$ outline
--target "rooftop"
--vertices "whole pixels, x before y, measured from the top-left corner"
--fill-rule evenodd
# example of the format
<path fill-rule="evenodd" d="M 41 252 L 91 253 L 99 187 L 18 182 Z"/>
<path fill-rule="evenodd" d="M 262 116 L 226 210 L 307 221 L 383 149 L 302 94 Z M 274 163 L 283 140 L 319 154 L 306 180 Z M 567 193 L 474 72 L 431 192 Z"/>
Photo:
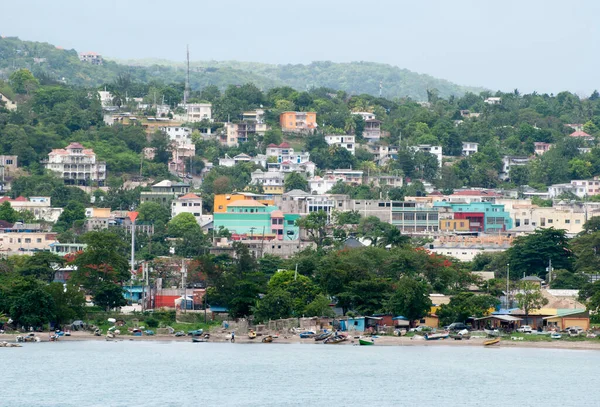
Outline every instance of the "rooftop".
<path fill-rule="evenodd" d="M 226 206 L 228 207 L 265 207 L 265 205 L 255 200 L 238 200 L 240 201 L 235 201 Z"/>

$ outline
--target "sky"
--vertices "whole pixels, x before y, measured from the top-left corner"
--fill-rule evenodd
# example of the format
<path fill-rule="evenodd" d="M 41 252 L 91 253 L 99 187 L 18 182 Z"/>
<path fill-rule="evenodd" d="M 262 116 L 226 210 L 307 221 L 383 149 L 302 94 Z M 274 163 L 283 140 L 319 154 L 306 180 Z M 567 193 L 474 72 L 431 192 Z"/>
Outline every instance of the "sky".
<path fill-rule="evenodd" d="M 566 90 L 586 96 L 598 87 L 596 70 L 600 57 L 600 25 L 595 21 L 600 15 L 600 0 L 464 0 L 460 1 L 440 0 L 304 0 L 295 2 L 282 0 L 173 0 L 167 1 L 143 0 L 2 0 L 0 10 L 0 35 L 17 36 L 23 40 L 40 41 L 79 51 L 95 51 L 109 58 L 130 59 L 157 58 L 181 61 L 185 59 L 185 48 L 188 43 L 192 60 L 233 60 L 285 64 L 328 60 L 336 62 L 364 61 L 385 63 L 441 78 L 463 85 L 480 86 L 493 90 L 550 93 Z"/>

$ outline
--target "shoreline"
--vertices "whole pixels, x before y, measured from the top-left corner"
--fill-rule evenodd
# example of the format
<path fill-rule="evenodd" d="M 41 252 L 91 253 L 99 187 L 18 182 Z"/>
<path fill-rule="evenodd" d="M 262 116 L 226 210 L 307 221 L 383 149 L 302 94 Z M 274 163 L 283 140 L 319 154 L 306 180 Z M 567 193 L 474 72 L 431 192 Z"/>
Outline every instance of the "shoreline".
<path fill-rule="evenodd" d="M 491 347 L 520 348 L 561 349 L 571 350 L 600 350 L 600 340 L 572 341 L 522 341 L 502 340 L 499 345 Z M 449 339 L 428 341 L 423 339 L 419 340 L 414 340 L 408 337 L 381 336 L 375 339 L 375 346 L 478 346 L 482 347 L 485 338 L 473 338 L 466 340 L 457 340 Z M 191 336 L 177 337 L 170 335 L 159 335 L 135 337 L 128 335 L 122 335 L 109 342 L 129 341 L 134 342 L 142 341 L 171 342 L 191 342 Z M 75 332 L 70 336 L 60 338 L 59 342 L 96 341 L 107 341 L 104 335 L 100 336 L 95 336 L 87 332 Z M 307 339 L 302 339 L 295 335 L 277 337 L 272 343 L 289 344 L 323 345 L 311 338 Z M 261 343 L 260 336 L 253 340 L 241 335 L 236 337 L 236 344 L 251 344 L 270 345 Z M 212 334 L 208 342 L 219 343 L 229 343 L 224 334 Z M 15 343 L 17 334 L 0 334 L 0 342 Z M 336 346 L 358 346 L 358 339 L 351 339 Z M 37 333 L 42 342 L 49 342 L 49 335 L 45 333 Z"/>

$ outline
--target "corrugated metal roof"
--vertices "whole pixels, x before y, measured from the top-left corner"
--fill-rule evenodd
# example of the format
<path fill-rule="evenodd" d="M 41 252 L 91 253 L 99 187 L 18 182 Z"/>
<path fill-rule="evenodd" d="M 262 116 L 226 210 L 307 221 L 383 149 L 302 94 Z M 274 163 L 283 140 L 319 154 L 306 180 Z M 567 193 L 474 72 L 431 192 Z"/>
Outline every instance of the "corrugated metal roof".
<path fill-rule="evenodd" d="M 522 321 L 522 318 L 518 318 L 513 316 L 507 315 L 491 315 L 484 317 L 480 318 L 476 318 L 476 320 L 495 319 L 496 319 L 507 322 L 511 322 Z"/>

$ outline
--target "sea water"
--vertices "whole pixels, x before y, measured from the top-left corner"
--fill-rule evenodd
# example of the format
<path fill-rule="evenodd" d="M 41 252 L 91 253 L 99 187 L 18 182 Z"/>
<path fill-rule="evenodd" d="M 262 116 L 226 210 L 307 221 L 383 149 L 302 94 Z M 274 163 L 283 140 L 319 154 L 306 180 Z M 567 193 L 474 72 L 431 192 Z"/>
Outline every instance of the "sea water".
<path fill-rule="evenodd" d="M 0 349 L 0 406 L 12 407 L 53 406 L 100 406 L 104 407 L 139 406 L 306 406 L 314 405 L 371 406 L 442 405 L 446 407 L 483 406 L 571 406 L 594 405 L 600 370 L 600 352 L 576 350 L 434 346 L 374 346 L 368 347 L 313 344 L 249 344 L 131 341 L 113 342 L 91 341 L 64 341 L 55 343 L 24 344 L 24 348 Z"/>

